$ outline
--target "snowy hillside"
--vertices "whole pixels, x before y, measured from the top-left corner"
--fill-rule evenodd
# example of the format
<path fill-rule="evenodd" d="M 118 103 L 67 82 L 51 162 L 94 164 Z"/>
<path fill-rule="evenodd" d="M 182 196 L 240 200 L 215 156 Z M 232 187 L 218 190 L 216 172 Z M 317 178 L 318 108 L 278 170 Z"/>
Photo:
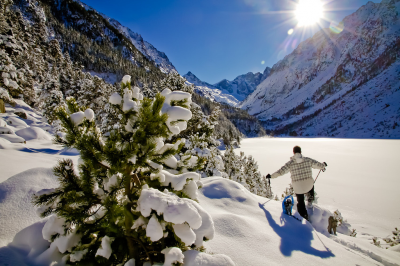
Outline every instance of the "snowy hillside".
<path fill-rule="evenodd" d="M 225 79 L 213 85 L 216 86 L 215 87 L 232 95 L 236 97 L 238 100 L 242 101 L 255 90 L 257 86 L 269 76 L 271 68 L 267 67 L 262 74 L 259 72 L 255 73 L 249 72 L 246 74 L 241 75 L 237 77 L 232 81 L 230 81 Z"/>
<path fill-rule="evenodd" d="M 206 98 L 216 102 L 225 103 L 232 106 L 236 106 L 238 105 L 240 101 L 236 98 L 235 97 L 220 90 L 216 88 L 212 85 L 208 83 L 204 82 L 197 78 L 194 74 L 189 71 L 188 73 L 183 76 L 190 83 L 195 85 L 196 87 L 196 92 L 200 95 Z"/>
<path fill-rule="evenodd" d="M 82 5 L 85 9 L 99 14 L 103 17 L 113 26 L 121 33 L 126 36 L 137 49 L 150 60 L 154 61 L 155 65 L 164 73 L 176 72 L 175 68 L 169 60 L 165 53 L 159 51 L 152 45 L 143 39 L 141 35 L 132 31 L 132 30 L 125 26 L 121 25 L 121 23 L 114 19 L 107 16 L 107 15 L 99 13 L 94 9 L 88 6 L 81 1 L 77 0 L 73 0 Z"/>
<path fill-rule="evenodd" d="M 284 162 L 294 143 L 301 145 L 308 156 L 329 162 L 328 170 L 318 181 L 319 204 L 310 209 L 311 223 L 296 220 L 282 213 L 281 202 L 267 199 L 250 193 L 241 185 L 233 181 L 219 177 L 202 178 L 203 185 L 198 197 L 200 205 L 213 217 L 215 232 L 213 239 L 204 243 L 208 253 L 185 252 L 184 265 L 196 266 L 215 265 L 221 266 L 234 265 L 240 266 L 251 265 L 399 265 L 400 258 L 399 245 L 386 249 L 387 245 L 383 244 L 382 238 L 390 235 L 390 231 L 399 218 L 393 207 L 399 204 L 396 189 L 399 185 L 393 156 L 388 155 L 399 148 L 399 141 L 370 140 L 356 141 L 352 140 L 304 139 L 284 139 L 261 138 L 244 140 L 242 149 L 248 154 L 252 154 L 258 160 L 263 174 L 274 170 Z M 74 150 L 64 150 L 61 146 L 52 144 L 49 126 L 44 121 L 42 116 L 18 99 L 15 108 L 6 105 L 6 114 L 0 114 L 3 131 L 7 129 L 13 132 L 0 134 L 0 167 L 2 171 L 0 187 L 0 265 L 36 266 L 65 265 L 66 257 L 60 253 L 61 244 L 49 246 L 49 242 L 43 238 L 43 234 L 49 230 L 45 225 L 49 218 L 40 219 L 32 205 L 31 196 L 40 190 L 58 187 L 58 181 L 52 170 L 59 159 L 66 158 L 78 163 L 79 154 Z M 338 236 L 328 235 L 326 227 L 328 218 L 337 207 L 348 221 L 338 228 Z M 351 164 L 343 165 L 348 158 L 339 154 L 343 147 L 347 147 L 342 152 L 353 158 L 354 154 L 363 153 L 363 158 Z M 286 178 L 271 180 L 275 195 L 279 194 Z M 386 160 L 389 166 L 378 171 L 384 175 L 385 179 L 373 179 L 380 164 Z M 13 143 L 7 140 L 12 136 L 19 136 L 27 143 Z M 382 242 L 382 248 L 371 244 L 374 235 Z M 358 233 L 356 237 L 349 236 L 349 230 L 356 227 Z M 375 153 L 366 153 L 361 147 L 371 147 Z M 363 180 L 358 191 L 353 188 L 358 180 Z M 27 115 L 26 119 L 18 116 L 22 111 Z M 366 164 L 372 169 L 360 167 L 359 163 Z M 347 190 L 337 190 L 345 184 Z M 294 210 L 295 217 L 299 218 L 298 213 Z M 365 180 L 372 180 L 371 186 Z M 365 206 L 371 211 L 365 213 Z M 387 201 L 391 202 L 392 206 L 386 205 Z M 214 257 L 213 262 L 209 262 L 210 257 Z M 348 211 L 354 209 L 354 214 Z"/>
<path fill-rule="evenodd" d="M 173 72 L 177 72 L 175 68 L 169 60 L 165 53 L 159 51 L 151 44 L 144 40 L 140 34 L 134 32 L 130 29 L 126 27 L 121 25 L 119 22 L 114 19 L 109 18 L 103 15 L 110 23 L 112 25 L 125 35 L 140 52 L 146 56 L 155 63 L 162 72 L 167 73 Z"/>
<path fill-rule="evenodd" d="M 400 119 L 398 112 L 399 102 L 395 100 L 400 98 L 399 92 L 400 84 L 399 46 L 400 38 L 400 0 L 385 0 L 380 3 L 369 2 L 351 15 L 346 17 L 338 27 L 322 30 L 299 45 L 297 49 L 273 66 L 270 75 L 240 106 L 263 121 L 267 130 L 274 131 L 275 134 L 313 136 L 400 138 L 400 130 L 398 126 Z"/>

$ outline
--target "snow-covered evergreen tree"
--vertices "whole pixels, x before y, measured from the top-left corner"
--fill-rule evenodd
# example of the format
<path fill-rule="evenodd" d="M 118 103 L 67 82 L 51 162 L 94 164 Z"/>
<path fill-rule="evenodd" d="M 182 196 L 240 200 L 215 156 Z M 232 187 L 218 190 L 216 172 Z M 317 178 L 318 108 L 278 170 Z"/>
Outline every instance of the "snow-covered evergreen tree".
<path fill-rule="evenodd" d="M 286 197 L 290 195 L 294 195 L 294 190 L 292 185 L 290 182 L 289 187 L 286 188 L 284 192 L 283 191 L 281 198 L 282 196 L 282 200 Z"/>
<path fill-rule="evenodd" d="M 52 190 L 43 191 L 34 197 L 34 203 L 39 206 L 42 216 L 52 215 L 43 228 L 43 237 L 52 242 L 50 248 L 55 248 L 67 255 L 66 259 L 69 264 L 80 265 L 142 265 L 146 262 L 172 264 L 177 265 L 183 262 L 183 251 L 203 247 L 203 240 L 212 239 L 214 234 L 214 227 L 211 217 L 196 201 L 200 174 L 191 172 L 175 175 L 179 162 L 175 156 L 185 143 L 184 139 L 169 140 L 183 130 L 192 115 L 186 104 L 191 102 L 191 93 L 166 89 L 152 99 L 144 98 L 137 87 L 131 88 L 129 75 L 122 80 L 121 92 L 112 94 L 109 99 L 110 104 L 118 113 L 119 120 L 109 134 L 103 135 L 94 122 L 95 115 L 92 109 L 81 109 L 73 98 L 67 98 L 68 109 L 59 107 L 56 113 L 66 132 L 66 136 L 57 138 L 58 143 L 80 151 L 81 157 L 79 161 L 78 172 L 71 160 L 62 160 L 54 169 L 55 174 L 59 177 L 60 187 Z"/>
<path fill-rule="evenodd" d="M 251 192 L 260 196 L 266 197 L 269 198 L 273 198 L 273 194 L 270 186 L 265 177 L 264 178 L 258 170 L 258 165 L 254 158 L 250 155 L 246 158 L 244 165 L 244 174 L 246 178 L 246 181 L 249 186 Z"/>
<path fill-rule="evenodd" d="M 224 160 L 225 170 L 228 176 L 228 178 L 241 184 L 246 187 L 247 187 L 246 179 L 245 179 L 242 167 L 242 164 L 240 160 L 240 157 L 235 154 L 233 147 L 228 147 L 224 155 Z"/>
<path fill-rule="evenodd" d="M 240 183 L 251 192 L 260 196 L 261 196 L 273 199 L 273 194 L 270 186 L 266 179 L 264 178 L 258 170 L 258 166 L 256 160 L 251 156 L 246 156 L 242 151 L 239 156 L 235 154 L 233 147 L 229 147 L 226 151 L 224 155 L 224 161 L 225 169 L 229 179 L 236 181 Z"/>
<path fill-rule="evenodd" d="M 214 132 L 215 125 L 218 123 L 218 118 L 220 111 L 217 107 L 209 116 L 205 115 L 197 104 L 191 102 L 191 109 L 193 116 L 191 120 L 189 121 L 187 129 L 178 136 L 186 139 L 186 144 L 183 148 L 180 154 L 181 157 L 189 160 L 189 166 L 190 166 L 204 177 L 211 176 L 220 176 L 227 177 L 224 171 L 224 166 L 221 154 L 218 148 L 220 146 L 220 142 L 215 139 Z M 190 165 L 190 159 L 192 158 L 198 158 L 198 165 Z"/>
<path fill-rule="evenodd" d="M 43 115 L 47 120 L 49 124 L 53 125 L 56 129 L 57 132 L 61 129 L 58 127 L 59 123 L 55 121 L 59 120 L 58 119 L 54 109 L 65 106 L 65 100 L 63 95 L 60 89 L 58 80 L 55 79 L 55 76 L 48 74 L 47 76 L 48 78 L 44 84 L 40 94 L 38 103 L 37 107 L 42 111 Z"/>

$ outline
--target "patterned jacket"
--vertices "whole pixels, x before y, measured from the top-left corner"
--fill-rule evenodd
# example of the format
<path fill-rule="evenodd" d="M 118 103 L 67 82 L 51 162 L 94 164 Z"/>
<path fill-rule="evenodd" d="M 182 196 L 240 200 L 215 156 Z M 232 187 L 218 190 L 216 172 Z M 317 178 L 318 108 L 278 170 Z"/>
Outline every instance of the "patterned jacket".
<path fill-rule="evenodd" d="M 271 178 L 276 178 L 289 172 L 290 170 L 291 176 L 293 189 L 296 194 L 304 194 L 310 191 L 314 184 L 314 180 L 312 176 L 312 168 L 317 169 L 324 169 L 326 165 L 317 161 L 307 157 L 303 157 L 301 153 L 297 153 L 292 157 L 290 158 L 291 160 L 285 164 L 282 168 L 271 175 Z"/>

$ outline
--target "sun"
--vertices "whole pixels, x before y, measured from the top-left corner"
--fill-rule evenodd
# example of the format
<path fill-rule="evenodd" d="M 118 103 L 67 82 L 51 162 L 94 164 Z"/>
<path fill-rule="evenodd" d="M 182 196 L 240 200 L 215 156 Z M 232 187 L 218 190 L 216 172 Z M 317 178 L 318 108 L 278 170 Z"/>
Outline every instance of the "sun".
<path fill-rule="evenodd" d="M 319 0 L 299 0 L 295 13 L 298 20 L 298 26 L 309 26 L 319 22 L 323 15 L 323 5 L 321 1 Z"/>

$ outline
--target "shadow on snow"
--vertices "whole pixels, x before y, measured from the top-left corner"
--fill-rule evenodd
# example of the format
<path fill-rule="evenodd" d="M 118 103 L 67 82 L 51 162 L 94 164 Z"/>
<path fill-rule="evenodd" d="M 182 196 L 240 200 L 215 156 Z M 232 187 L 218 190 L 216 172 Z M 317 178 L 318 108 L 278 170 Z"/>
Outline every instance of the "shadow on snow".
<path fill-rule="evenodd" d="M 312 255 L 323 258 L 327 258 L 336 256 L 326 247 L 327 251 L 321 251 L 312 247 L 311 242 L 314 238 L 312 233 L 313 229 L 310 225 L 305 225 L 301 224 L 297 221 L 289 216 L 282 213 L 280 220 L 282 226 L 276 223 L 269 212 L 267 211 L 261 203 L 259 203 L 259 206 L 264 212 L 269 224 L 275 232 L 275 233 L 281 237 L 280 252 L 285 256 L 291 256 L 293 251 L 300 251 Z"/>

